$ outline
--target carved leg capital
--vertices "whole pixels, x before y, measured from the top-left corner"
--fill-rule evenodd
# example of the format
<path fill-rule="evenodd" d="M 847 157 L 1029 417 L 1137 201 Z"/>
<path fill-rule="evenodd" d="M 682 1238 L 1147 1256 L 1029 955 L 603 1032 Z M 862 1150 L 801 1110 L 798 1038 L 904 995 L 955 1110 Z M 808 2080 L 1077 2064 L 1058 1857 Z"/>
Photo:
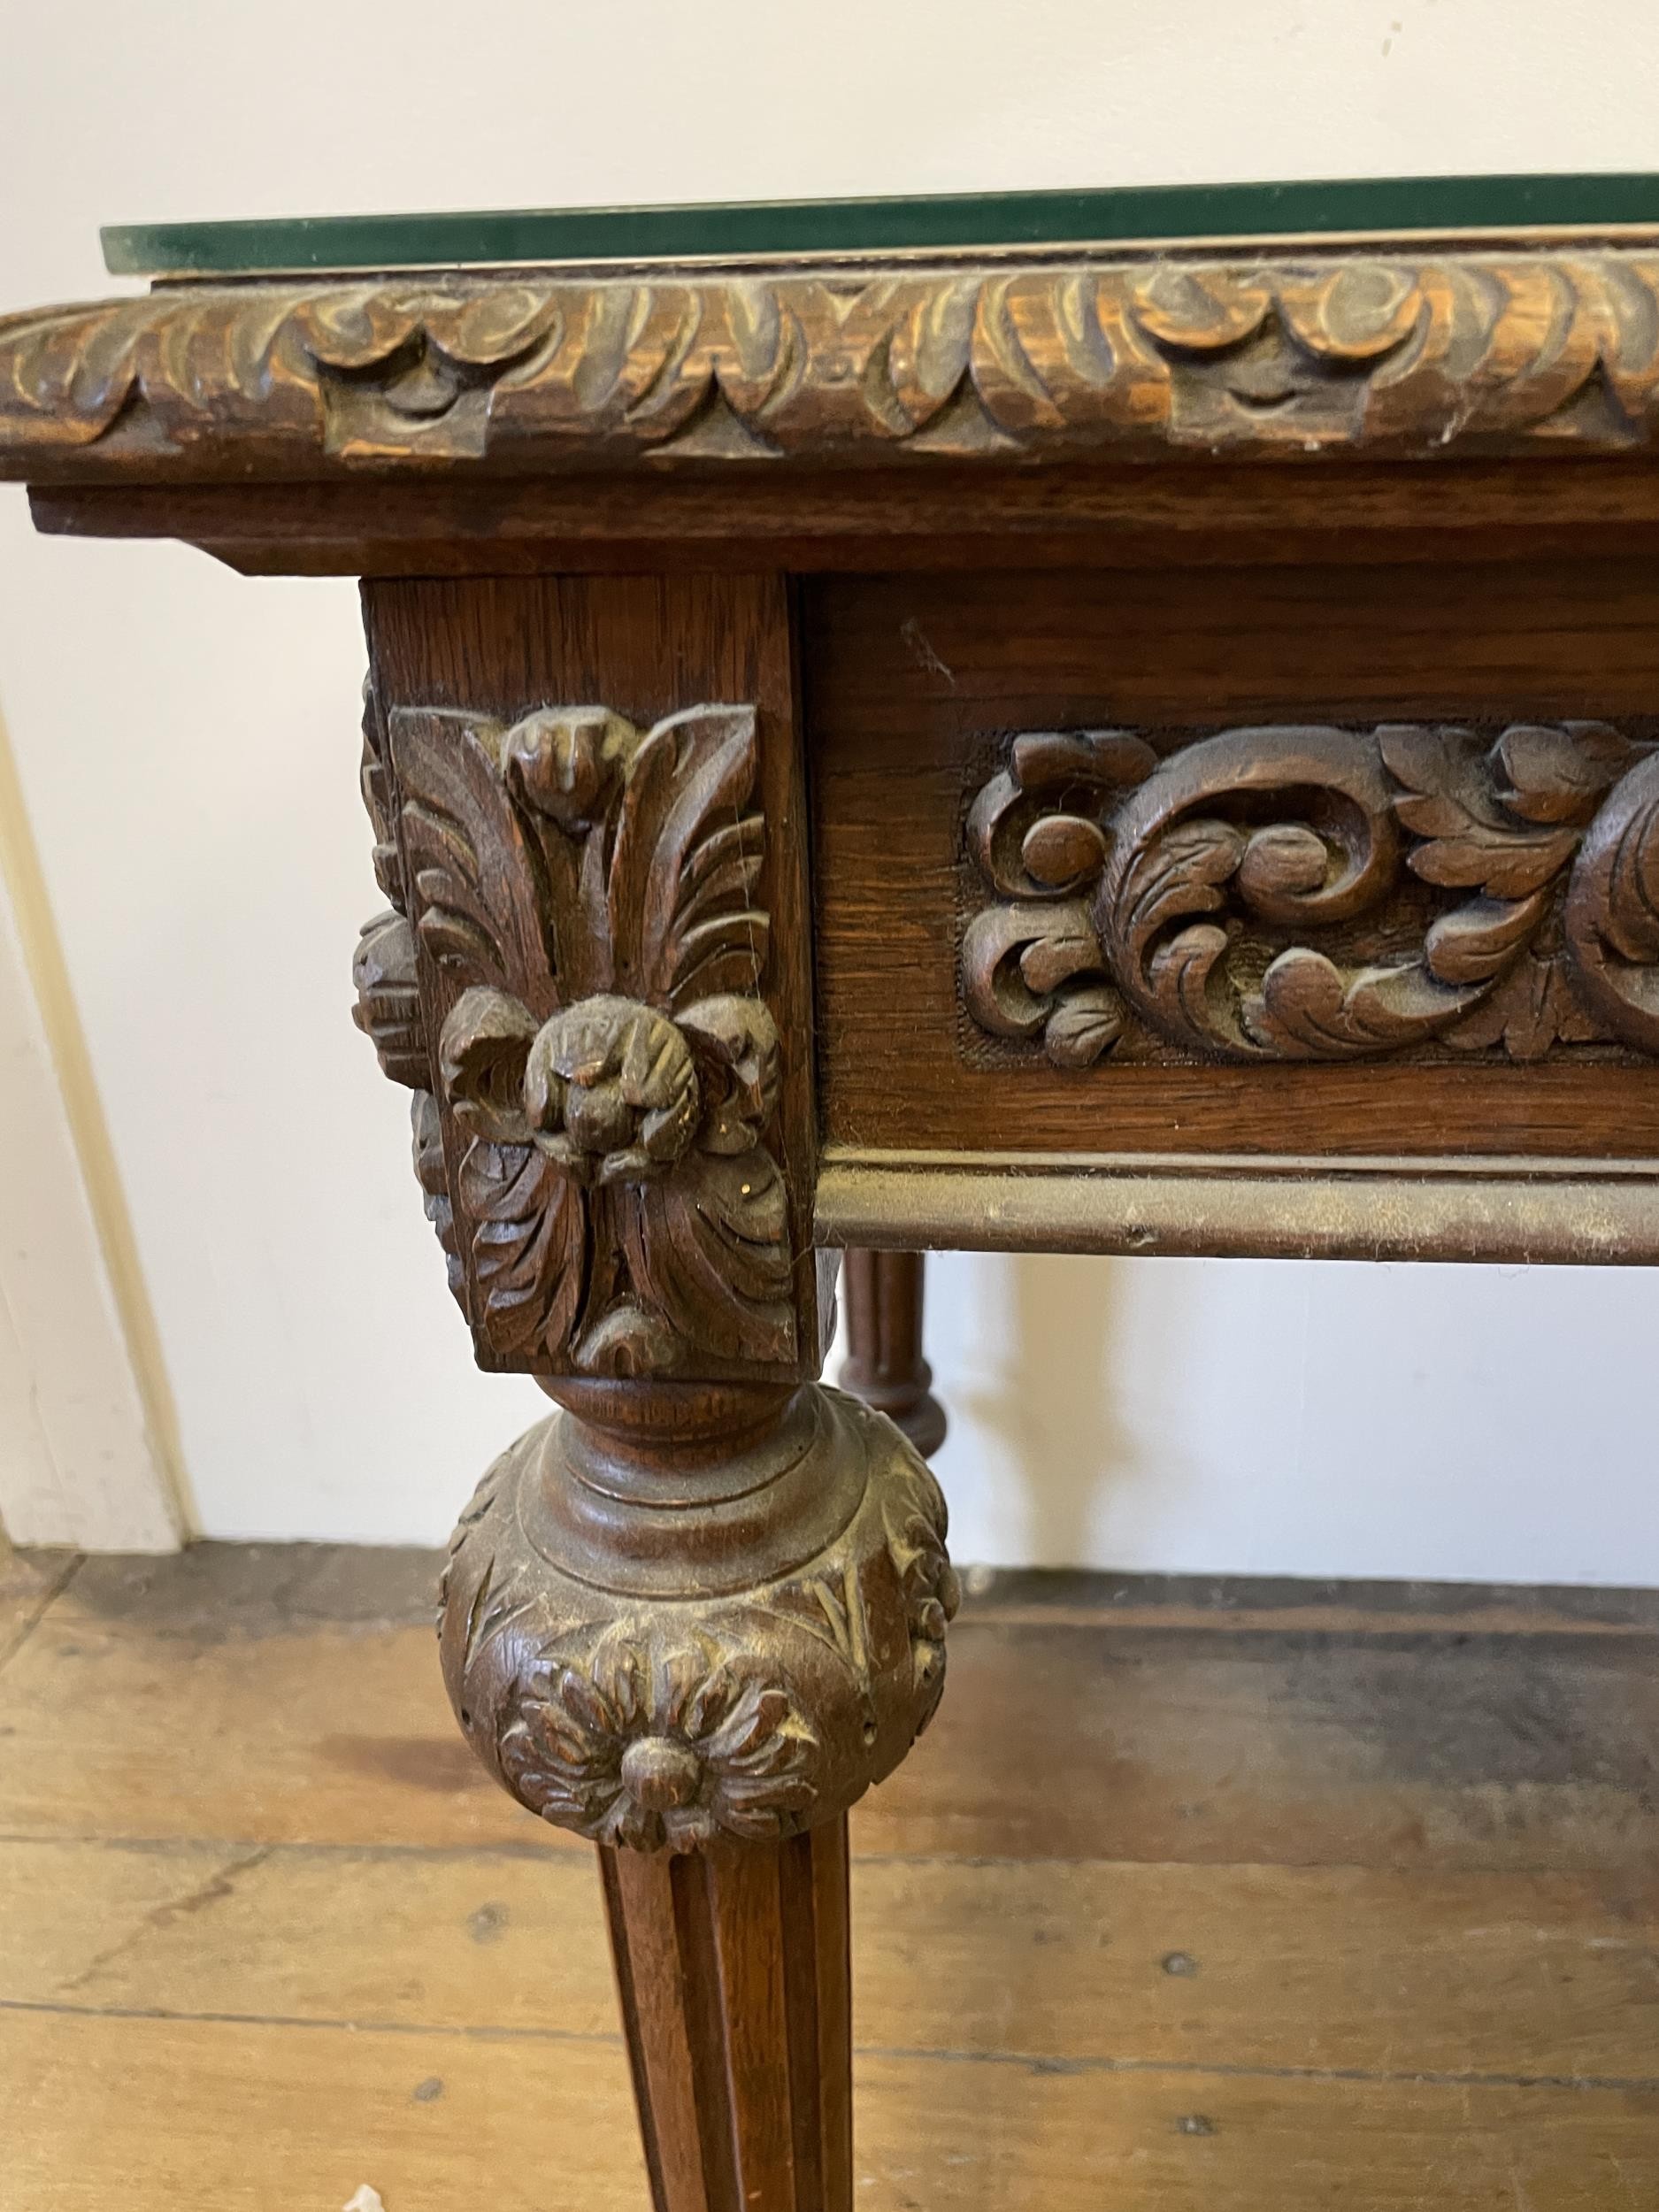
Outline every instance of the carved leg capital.
<path fill-rule="evenodd" d="M 898 1763 L 933 1714 L 943 1686 L 945 1628 L 958 1594 L 945 1550 L 946 1508 L 933 1475 L 894 1425 L 841 1393 L 813 1385 L 794 1391 L 575 1385 L 558 1386 L 567 1409 L 531 1429 L 491 1467 L 461 1523 L 445 1578 L 441 1632 L 445 1678 L 458 1716 L 479 1756 L 510 1792 L 540 1816 L 603 1844 L 684 1852 L 726 1838 L 771 1841 L 836 1817 Z"/>

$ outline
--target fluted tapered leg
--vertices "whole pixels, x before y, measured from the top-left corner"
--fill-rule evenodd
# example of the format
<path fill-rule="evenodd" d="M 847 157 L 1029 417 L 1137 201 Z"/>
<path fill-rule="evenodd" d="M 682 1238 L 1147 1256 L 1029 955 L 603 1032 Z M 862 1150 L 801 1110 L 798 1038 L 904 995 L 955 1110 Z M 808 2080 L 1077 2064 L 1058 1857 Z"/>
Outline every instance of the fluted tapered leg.
<path fill-rule="evenodd" d="M 656 2212 L 726 2212 L 726 2208 L 765 2208 L 767 2212 L 847 2212 L 851 2203 L 850 1964 L 846 1816 L 772 1846 L 719 1844 L 694 1855 L 642 1855 L 602 1848 L 599 1855 L 621 2004 Z"/>

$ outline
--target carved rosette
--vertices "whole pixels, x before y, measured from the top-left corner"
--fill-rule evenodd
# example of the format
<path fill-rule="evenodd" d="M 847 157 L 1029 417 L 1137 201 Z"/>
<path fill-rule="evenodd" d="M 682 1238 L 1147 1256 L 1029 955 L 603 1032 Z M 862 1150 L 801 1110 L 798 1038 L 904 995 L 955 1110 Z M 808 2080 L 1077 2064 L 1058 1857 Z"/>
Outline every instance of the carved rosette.
<path fill-rule="evenodd" d="M 643 732 L 603 708 L 545 709 L 511 726 L 459 712 L 397 710 L 384 735 L 372 699 L 365 721 L 365 792 L 377 834 L 376 869 L 393 906 L 365 928 L 356 959 L 358 1016 L 389 1076 L 415 1088 L 416 1165 L 482 1355 L 494 1364 L 608 1376 L 791 1369 L 797 1351 L 787 1197 L 772 1141 L 780 1091 L 780 1041 L 762 992 L 772 925 L 756 894 L 764 861 L 765 820 L 751 803 L 757 776 L 756 713 L 744 706 L 695 707 Z"/>
<path fill-rule="evenodd" d="M 762 1456 L 741 1455 L 710 1478 L 694 1517 L 661 1474 L 635 1486 L 595 1449 L 592 1431 L 566 1415 L 532 1428 L 488 1472 L 456 1535 L 444 1579 L 439 1632 L 449 1697 L 479 1756 L 512 1795 L 544 1819 L 604 1844 L 687 1851 L 722 1838 L 774 1839 L 837 1816 L 896 1765 L 933 1715 L 944 1684 L 944 1632 L 958 1594 L 945 1553 L 945 1502 L 926 1464 L 892 1425 L 838 1392 L 810 1387 L 799 1393 Z"/>
<path fill-rule="evenodd" d="M 1659 1052 L 1659 752 L 1601 723 L 1513 724 L 1494 737 L 1449 726 L 1387 725 L 1365 733 L 1323 726 L 1233 729 L 1161 755 L 1142 734 L 1118 730 L 1023 734 L 972 802 L 967 836 L 976 877 L 996 895 L 974 904 L 964 929 L 961 976 L 968 1014 L 990 1036 L 1038 1044 L 1053 1065 L 1079 1069 L 1134 1042 L 1241 1062 L 1351 1059 L 1437 1046 L 1535 1061 L 1564 1046 L 1600 1043 Z"/>

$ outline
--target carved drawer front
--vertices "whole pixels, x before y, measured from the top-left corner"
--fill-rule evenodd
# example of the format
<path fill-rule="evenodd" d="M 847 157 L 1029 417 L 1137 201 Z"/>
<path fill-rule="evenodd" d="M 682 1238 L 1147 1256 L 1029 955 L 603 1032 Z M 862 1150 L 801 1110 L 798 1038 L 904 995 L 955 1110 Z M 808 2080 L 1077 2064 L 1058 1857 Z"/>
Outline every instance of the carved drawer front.
<path fill-rule="evenodd" d="M 1330 566 L 825 581 L 810 595 L 803 627 L 816 808 L 821 1074 L 829 1146 L 979 1153 L 1575 1156 L 1640 1159 L 1659 1146 L 1659 573 L 1619 562 Z"/>

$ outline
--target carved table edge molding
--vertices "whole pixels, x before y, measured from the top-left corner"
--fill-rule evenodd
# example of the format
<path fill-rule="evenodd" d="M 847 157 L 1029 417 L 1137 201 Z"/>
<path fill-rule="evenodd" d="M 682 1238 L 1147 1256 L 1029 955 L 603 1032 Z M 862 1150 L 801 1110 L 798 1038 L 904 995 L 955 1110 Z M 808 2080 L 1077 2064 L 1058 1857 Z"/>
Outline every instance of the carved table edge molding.
<path fill-rule="evenodd" d="M 1408 245 L 1103 257 L 919 266 L 911 261 L 794 274 L 435 273 L 165 285 L 151 293 L 0 318 L 0 475 L 63 483 L 339 479 L 377 470 L 545 473 L 583 465 L 786 463 L 833 467 L 902 460 L 982 464 L 1113 454 L 1123 457 L 1616 451 L 1652 447 L 1659 422 L 1659 250 L 1555 241 L 1486 251 Z"/>
<path fill-rule="evenodd" d="M 822 1245 L 1151 1256 L 1412 1259 L 1517 1263 L 1648 1264 L 1659 1262 L 1659 1162 L 1541 1157 L 1317 1157 L 1245 1155 L 932 1153 L 867 1150 L 832 1144 L 824 1150 L 817 1188 L 815 1234 Z"/>

